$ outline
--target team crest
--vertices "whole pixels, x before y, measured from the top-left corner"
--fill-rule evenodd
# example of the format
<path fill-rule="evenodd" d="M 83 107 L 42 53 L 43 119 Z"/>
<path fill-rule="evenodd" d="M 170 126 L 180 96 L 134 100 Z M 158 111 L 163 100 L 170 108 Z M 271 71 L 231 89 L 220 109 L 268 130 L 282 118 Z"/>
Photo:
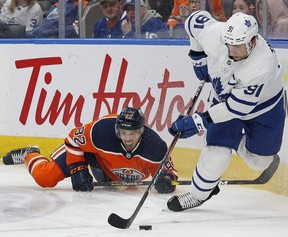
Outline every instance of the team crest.
<path fill-rule="evenodd" d="M 222 93 L 221 92 L 223 91 L 223 86 L 221 80 L 221 78 L 220 77 L 216 77 L 212 79 L 212 84 L 214 89 L 218 95 Z"/>
<path fill-rule="evenodd" d="M 251 27 L 251 21 L 249 20 L 245 20 L 245 23 L 244 23 L 248 28 Z"/>
<path fill-rule="evenodd" d="M 126 168 L 121 168 L 123 169 L 114 169 L 112 170 L 113 174 L 117 176 L 119 178 L 125 182 L 131 182 L 131 183 L 140 181 L 141 180 L 145 177 L 144 174 L 139 172 L 138 170 Z"/>

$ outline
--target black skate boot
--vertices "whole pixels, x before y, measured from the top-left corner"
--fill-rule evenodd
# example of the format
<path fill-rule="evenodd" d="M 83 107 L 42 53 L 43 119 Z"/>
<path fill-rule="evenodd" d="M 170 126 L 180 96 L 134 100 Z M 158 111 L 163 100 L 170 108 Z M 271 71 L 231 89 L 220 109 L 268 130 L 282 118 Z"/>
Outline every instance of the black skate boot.
<path fill-rule="evenodd" d="M 7 165 L 24 164 L 24 161 L 27 154 L 32 153 L 40 153 L 40 151 L 38 147 L 36 146 L 29 146 L 29 147 L 14 149 L 10 151 L 10 152 L 3 156 L 2 160 L 3 162 L 3 164 Z"/>
<path fill-rule="evenodd" d="M 184 210 L 197 207 L 201 205 L 208 200 L 214 195 L 217 195 L 220 191 L 219 187 L 217 185 L 210 194 L 207 199 L 203 200 L 199 200 L 195 198 L 192 197 L 190 192 L 183 194 L 178 196 L 178 195 L 172 197 L 168 200 L 167 205 L 168 209 L 175 212 L 179 212 Z"/>

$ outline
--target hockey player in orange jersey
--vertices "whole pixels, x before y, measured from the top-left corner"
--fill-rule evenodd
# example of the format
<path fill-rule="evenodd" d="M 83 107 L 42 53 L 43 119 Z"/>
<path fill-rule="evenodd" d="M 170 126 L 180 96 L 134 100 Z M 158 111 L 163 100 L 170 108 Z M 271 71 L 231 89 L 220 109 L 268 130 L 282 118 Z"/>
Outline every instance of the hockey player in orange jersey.
<path fill-rule="evenodd" d="M 72 129 L 66 138 L 64 144 L 51 155 L 52 160 L 41 155 L 38 147 L 33 147 L 15 149 L 6 154 L 2 159 L 4 164 L 9 165 L 26 163 L 25 164 L 38 185 L 45 188 L 56 186 L 59 181 L 71 176 L 72 188 L 77 191 L 91 191 L 93 188 L 93 178 L 89 171 L 89 166 L 94 177 L 98 182 L 115 181 L 123 181 L 129 183 L 135 183 L 154 175 L 159 165 L 167 150 L 167 145 L 156 132 L 145 126 L 145 119 L 141 109 L 137 109 L 132 107 L 125 107 L 118 116 L 111 114 L 92 122 L 76 128 Z M 170 158 L 159 175 L 155 184 L 155 188 L 160 193 L 170 193 L 175 190 L 175 186 L 170 182 L 178 179 L 177 173 Z"/>

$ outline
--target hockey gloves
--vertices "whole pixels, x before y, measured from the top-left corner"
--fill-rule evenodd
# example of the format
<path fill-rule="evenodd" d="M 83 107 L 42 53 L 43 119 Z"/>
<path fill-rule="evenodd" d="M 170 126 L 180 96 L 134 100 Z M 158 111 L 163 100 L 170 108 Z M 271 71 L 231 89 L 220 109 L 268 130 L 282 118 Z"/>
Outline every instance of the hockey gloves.
<path fill-rule="evenodd" d="M 185 117 L 181 115 L 178 117 L 176 121 L 172 123 L 172 127 L 168 129 L 169 133 L 174 136 L 175 136 L 177 132 L 181 132 L 179 139 L 180 138 L 187 138 L 204 131 L 208 128 L 209 124 L 205 118 L 203 117 L 201 113 L 196 112 L 196 113 L 190 116 Z"/>
<path fill-rule="evenodd" d="M 77 162 L 79 163 L 75 163 L 69 166 L 71 177 L 72 186 L 75 191 L 92 191 L 94 186 L 93 185 L 93 178 L 90 174 L 88 169 L 88 165 L 83 162 Z"/>
<path fill-rule="evenodd" d="M 174 184 L 173 186 L 171 181 L 174 181 L 174 176 L 172 174 L 165 170 L 162 170 L 157 179 L 154 186 L 156 190 L 160 193 L 171 193 L 176 190 L 175 189 L 176 186 Z"/>
<path fill-rule="evenodd" d="M 206 82 L 210 82 L 210 76 L 208 72 L 207 61 L 207 55 L 202 51 L 203 52 L 198 52 L 190 50 L 188 55 L 189 55 L 192 60 L 195 74 L 199 80 L 205 80 Z"/>

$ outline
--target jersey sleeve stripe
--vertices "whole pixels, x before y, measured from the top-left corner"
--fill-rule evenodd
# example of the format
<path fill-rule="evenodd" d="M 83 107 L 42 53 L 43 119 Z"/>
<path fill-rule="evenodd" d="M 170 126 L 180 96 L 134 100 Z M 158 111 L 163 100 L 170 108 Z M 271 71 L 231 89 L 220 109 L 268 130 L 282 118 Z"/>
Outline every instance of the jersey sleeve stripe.
<path fill-rule="evenodd" d="M 235 95 L 231 94 L 229 98 L 237 103 L 249 106 L 256 106 L 257 104 L 257 102 L 253 102 L 237 98 Z"/>
<path fill-rule="evenodd" d="M 191 27 L 191 23 L 192 19 L 196 13 L 197 14 L 199 11 L 199 10 L 191 14 L 188 20 L 188 26 L 189 32 L 191 37 L 195 38 L 193 34 L 192 35 Z"/>
<path fill-rule="evenodd" d="M 227 100 L 225 103 L 226 103 L 226 106 L 229 112 L 233 114 L 237 115 L 237 118 L 239 116 L 243 116 L 247 115 L 247 113 L 243 113 L 239 111 L 239 107 L 238 106 L 237 110 L 233 109 L 229 104 Z M 247 107 L 246 108 L 247 110 Z"/>
<path fill-rule="evenodd" d="M 75 155 L 80 156 L 84 155 L 84 152 L 80 150 L 71 149 L 69 146 L 65 146 L 67 151 L 72 154 Z"/>
<path fill-rule="evenodd" d="M 282 89 L 277 95 L 266 101 L 255 107 L 251 112 L 252 113 L 254 113 L 264 109 L 272 105 L 277 103 L 282 96 L 283 94 L 283 87 Z"/>
<path fill-rule="evenodd" d="M 283 92 L 283 87 L 282 90 L 276 95 L 270 99 L 258 105 L 257 106 L 257 102 L 253 102 L 253 103 L 243 100 L 238 99 L 238 98 L 233 95 L 231 95 L 229 99 L 226 102 L 226 106 L 229 112 L 230 112 L 238 116 L 245 116 L 249 114 L 253 114 L 263 110 L 263 112 L 266 108 L 271 106 L 272 105 L 277 103 L 282 96 Z M 249 108 L 250 106 L 251 110 Z"/>

